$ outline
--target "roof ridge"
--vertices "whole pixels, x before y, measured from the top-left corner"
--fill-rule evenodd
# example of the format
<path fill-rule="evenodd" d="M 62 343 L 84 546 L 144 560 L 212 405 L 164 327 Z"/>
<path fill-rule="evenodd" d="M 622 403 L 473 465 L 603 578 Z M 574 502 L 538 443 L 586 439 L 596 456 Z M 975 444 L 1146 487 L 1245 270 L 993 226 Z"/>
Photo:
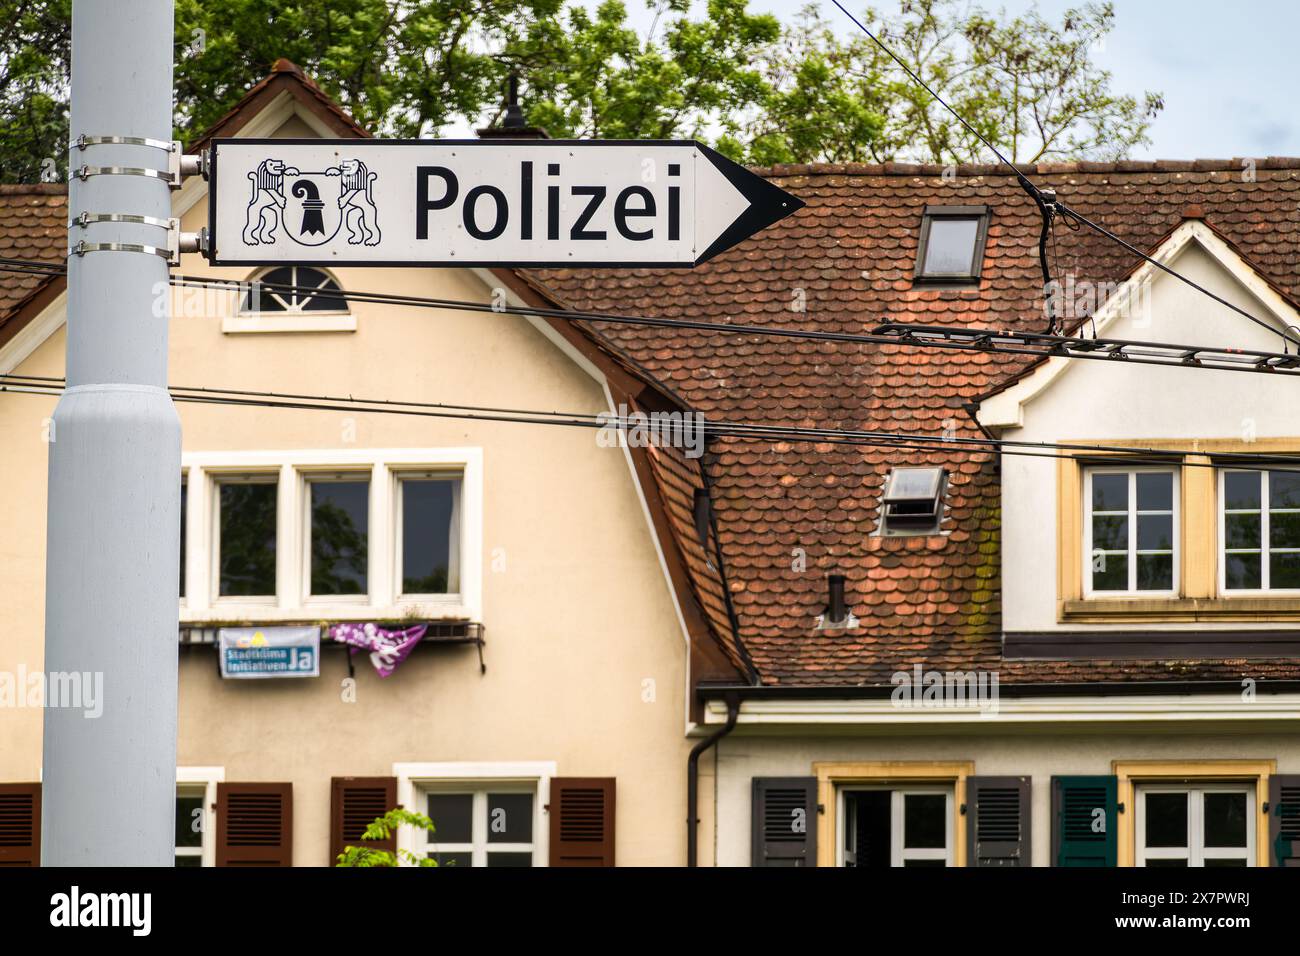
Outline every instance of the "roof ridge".
<path fill-rule="evenodd" d="M 1088 161 L 1084 160 L 1025 164 L 1016 164 L 1016 169 L 1024 175 L 1141 173 L 1164 172 L 1212 172 L 1223 171 L 1300 169 L 1300 157 L 1238 157 L 1230 159 Z M 971 176 L 1014 175 L 1001 163 L 963 163 L 951 165 L 889 161 L 880 163 L 796 163 L 748 167 L 756 175 L 772 178 L 818 175 L 920 176 Z"/>
<path fill-rule="evenodd" d="M 327 111 L 343 124 L 344 128 L 360 137 L 368 138 L 372 135 L 370 131 L 360 125 L 350 112 L 337 102 L 301 67 L 289 59 L 281 57 L 275 60 L 270 71 L 250 87 L 229 110 L 188 143 L 186 149 L 187 153 L 194 153 L 214 138 L 223 134 L 228 126 L 263 93 L 278 81 L 285 83 L 295 83 Z"/>

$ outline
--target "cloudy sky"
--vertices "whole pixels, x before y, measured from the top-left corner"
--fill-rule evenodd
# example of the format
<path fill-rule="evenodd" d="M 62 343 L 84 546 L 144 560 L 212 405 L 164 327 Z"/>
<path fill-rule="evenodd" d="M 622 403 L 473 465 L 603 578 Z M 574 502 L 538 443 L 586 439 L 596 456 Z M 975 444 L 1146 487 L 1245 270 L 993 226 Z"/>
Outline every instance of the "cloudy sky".
<path fill-rule="evenodd" d="M 1134 158 L 1210 158 L 1300 154 L 1296 76 L 1300 59 L 1295 37 L 1300 36 L 1300 5 L 1293 0 L 1242 0 L 1226 3 L 1207 0 L 1114 0 L 1117 22 L 1104 50 L 1096 53 L 1096 63 L 1113 74 L 1113 89 L 1137 95 L 1147 90 L 1164 93 L 1166 108 L 1151 128 L 1151 145 L 1134 153 Z M 807 0 L 750 0 L 750 9 L 772 12 L 784 21 L 792 19 Z M 1038 0 L 1037 6 L 1048 19 L 1059 23 L 1063 12 L 1081 0 Z M 987 10 L 1020 13 L 1034 5 L 1030 0 L 989 0 L 982 4 Z M 842 23 L 844 34 L 857 29 L 829 0 L 817 0 L 827 18 Z M 643 0 L 624 0 L 634 21 L 643 29 L 651 23 Z M 876 9 L 896 8 L 896 0 L 875 0 Z M 868 5 L 861 0 L 845 4 L 855 12 Z M 703 8 L 703 0 L 695 0 L 697 11 Z"/>

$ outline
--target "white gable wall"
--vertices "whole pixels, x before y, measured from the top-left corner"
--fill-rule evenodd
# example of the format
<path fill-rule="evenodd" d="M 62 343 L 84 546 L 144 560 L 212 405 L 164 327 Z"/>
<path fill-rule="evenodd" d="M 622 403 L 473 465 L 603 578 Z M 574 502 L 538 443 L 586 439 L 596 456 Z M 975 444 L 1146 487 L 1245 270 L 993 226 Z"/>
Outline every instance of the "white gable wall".
<path fill-rule="evenodd" d="M 1161 367 L 1128 363 L 1056 359 L 1012 389 L 985 403 L 979 417 L 987 426 L 1021 420 L 1021 426 L 1000 429 L 1005 439 L 1033 442 L 1109 441 L 1139 439 L 1232 439 L 1300 436 L 1300 377 Z M 1009 632 L 1056 630 L 1057 463 L 1054 459 L 1006 455 L 1003 459 L 1002 488 L 1003 546 L 1002 554 L 1003 628 Z M 1257 326 L 1168 275 L 1156 272 L 1145 287 L 1145 306 L 1116 317 L 1098 333 L 1104 337 L 1280 352 L 1281 336 Z M 1184 275 L 1260 318 L 1273 319 L 1273 308 L 1286 315 L 1285 303 L 1259 283 L 1256 297 L 1242 282 L 1259 280 L 1238 259 L 1221 261 L 1193 237 L 1209 234 L 1200 224 L 1186 224 L 1193 236 L 1170 264 Z M 1208 242 L 1215 253 L 1231 252 L 1210 235 Z M 1049 377 L 1051 383 L 1024 401 L 1032 389 Z M 1197 624 L 1200 629 L 1222 626 L 1241 630 L 1242 625 Z M 1086 629 L 1071 623 L 1069 630 Z"/>

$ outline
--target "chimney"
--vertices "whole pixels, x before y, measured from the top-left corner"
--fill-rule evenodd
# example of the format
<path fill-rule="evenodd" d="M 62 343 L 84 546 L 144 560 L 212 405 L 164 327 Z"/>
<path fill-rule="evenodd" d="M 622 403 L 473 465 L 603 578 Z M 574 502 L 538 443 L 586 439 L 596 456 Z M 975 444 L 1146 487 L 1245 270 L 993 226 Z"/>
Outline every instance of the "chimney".
<path fill-rule="evenodd" d="M 550 138 L 544 129 L 528 126 L 518 99 L 519 82 L 517 74 L 512 73 L 509 79 L 505 104 L 505 115 L 500 126 L 479 129 L 477 133 L 480 139 L 545 139 Z"/>
<path fill-rule="evenodd" d="M 823 621 L 823 627 L 839 627 L 852 626 L 845 598 L 845 576 L 841 574 L 832 574 L 827 577 L 829 589 L 829 601 Z"/>

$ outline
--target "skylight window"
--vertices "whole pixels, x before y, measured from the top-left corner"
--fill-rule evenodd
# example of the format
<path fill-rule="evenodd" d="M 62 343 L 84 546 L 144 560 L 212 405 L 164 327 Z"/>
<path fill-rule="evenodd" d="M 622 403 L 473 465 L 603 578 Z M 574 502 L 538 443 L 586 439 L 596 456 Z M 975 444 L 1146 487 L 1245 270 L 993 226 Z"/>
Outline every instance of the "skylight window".
<path fill-rule="evenodd" d="M 884 535 L 925 535 L 938 533 L 943 516 L 943 501 L 947 483 L 946 470 L 938 467 L 900 467 L 892 470 L 886 480 L 882 499 L 880 533 Z"/>
<path fill-rule="evenodd" d="M 922 221 L 915 275 L 917 281 L 959 283 L 976 282 L 980 277 L 989 217 L 988 207 L 982 206 L 927 206 Z"/>

